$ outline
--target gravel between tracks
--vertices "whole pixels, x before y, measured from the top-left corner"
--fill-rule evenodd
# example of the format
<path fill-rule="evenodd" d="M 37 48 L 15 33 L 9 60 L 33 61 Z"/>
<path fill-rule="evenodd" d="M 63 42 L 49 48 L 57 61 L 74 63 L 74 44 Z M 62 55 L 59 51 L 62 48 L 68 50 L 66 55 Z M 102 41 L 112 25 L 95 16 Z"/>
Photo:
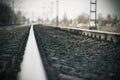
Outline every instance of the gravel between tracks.
<path fill-rule="evenodd" d="M 120 45 L 104 41 L 93 39 L 83 36 L 70 33 L 51 27 L 39 25 L 35 25 L 34 28 L 35 34 L 39 48 L 39 49 L 41 53 L 45 68 L 48 76 L 53 73 L 54 75 L 53 77 L 57 77 L 60 80 L 120 80 Z M 52 69 L 51 71 L 47 68 L 51 68 Z M 50 80 L 49 77 L 47 78 Z M 56 76 L 55 74 L 56 72 Z M 52 71 L 53 69 L 53 72 Z"/>
<path fill-rule="evenodd" d="M 25 27 L 21 26 L 23 27 L 19 27 L 15 26 L 17 27 L 5 27 L 0 29 L 0 80 L 16 80 L 17 78 L 17 74 L 20 70 L 20 64 L 22 60 L 23 56 L 26 43 L 28 35 L 29 35 L 29 31 L 30 27 L 26 26 Z"/>

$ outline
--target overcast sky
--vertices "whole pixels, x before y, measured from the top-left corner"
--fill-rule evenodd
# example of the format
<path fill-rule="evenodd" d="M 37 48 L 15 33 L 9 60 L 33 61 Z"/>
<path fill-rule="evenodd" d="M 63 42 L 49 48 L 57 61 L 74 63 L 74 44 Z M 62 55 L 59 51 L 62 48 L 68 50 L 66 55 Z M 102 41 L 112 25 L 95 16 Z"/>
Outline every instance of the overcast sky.
<path fill-rule="evenodd" d="M 44 18 L 52 18 L 56 16 L 56 0 L 22 0 L 22 3 L 21 1 L 19 9 L 24 12 L 25 15 L 30 18 L 31 18 L 33 14 L 35 20 L 37 17 Z M 90 0 L 59 0 L 59 15 L 60 19 L 64 17 L 63 16 L 66 12 L 67 17 L 70 18 L 74 18 L 79 15 L 83 13 L 85 13 L 89 14 L 90 2 Z M 97 13 L 102 13 L 103 16 L 106 16 L 108 14 L 118 14 L 116 15 L 120 16 L 120 9 L 119 4 L 120 6 L 120 0 L 97 0 Z"/>

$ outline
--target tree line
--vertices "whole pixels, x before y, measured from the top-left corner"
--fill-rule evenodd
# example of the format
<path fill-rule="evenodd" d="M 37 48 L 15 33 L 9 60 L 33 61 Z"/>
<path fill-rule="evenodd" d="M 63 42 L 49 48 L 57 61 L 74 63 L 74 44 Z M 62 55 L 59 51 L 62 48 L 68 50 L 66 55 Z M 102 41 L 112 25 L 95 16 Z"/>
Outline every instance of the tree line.
<path fill-rule="evenodd" d="M 120 20 L 118 16 L 117 15 L 113 15 L 109 14 L 105 17 L 104 18 L 102 14 L 98 14 L 98 20 L 97 21 L 99 26 L 112 26 L 110 27 L 115 26 L 116 26 L 120 25 Z"/>
<path fill-rule="evenodd" d="M 70 20 L 67 16 L 67 14 L 64 14 L 63 18 L 60 20 L 59 21 L 59 25 L 66 26 L 74 26 L 72 27 L 81 26 L 88 26 L 89 28 L 89 21 L 90 19 L 89 14 L 84 13 L 79 15 L 75 18 L 71 19 Z M 97 21 L 96 19 L 97 25 L 98 26 L 108 26 L 112 27 L 116 26 L 120 26 L 120 19 L 117 15 L 113 15 L 109 14 L 103 17 L 103 15 L 99 13 L 97 16 Z M 55 18 L 51 20 L 48 19 L 48 18 L 45 20 L 38 18 L 38 21 L 42 23 L 46 22 L 45 23 L 45 24 L 48 23 L 52 24 L 53 25 L 57 24 L 56 23 L 56 18 Z"/>
<path fill-rule="evenodd" d="M 16 14 L 14 11 L 10 6 L 4 3 L 0 3 L 0 26 L 13 25 L 18 24 L 22 24 L 23 21 L 24 23 L 26 19 L 25 16 L 24 17 L 20 11 L 19 10 Z"/>

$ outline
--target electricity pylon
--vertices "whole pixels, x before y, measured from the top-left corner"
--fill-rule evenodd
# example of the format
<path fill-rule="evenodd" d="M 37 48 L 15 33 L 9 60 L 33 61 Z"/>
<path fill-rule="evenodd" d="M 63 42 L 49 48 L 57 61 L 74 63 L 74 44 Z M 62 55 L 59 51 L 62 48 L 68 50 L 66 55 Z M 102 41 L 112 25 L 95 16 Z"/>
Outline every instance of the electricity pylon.
<path fill-rule="evenodd" d="M 89 29 L 96 30 L 97 30 L 97 0 L 90 0 L 90 21 L 89 19 L 90 23 L 89 21 L 90 24 Z"/>

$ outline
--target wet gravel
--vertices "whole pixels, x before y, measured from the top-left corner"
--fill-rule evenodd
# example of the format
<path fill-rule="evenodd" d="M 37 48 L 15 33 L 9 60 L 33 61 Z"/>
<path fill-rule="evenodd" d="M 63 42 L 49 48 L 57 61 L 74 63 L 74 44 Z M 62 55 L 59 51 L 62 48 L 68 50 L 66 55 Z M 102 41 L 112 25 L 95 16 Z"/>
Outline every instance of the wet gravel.
<path fill-rule="evenodd" d="M 4 28 L 0 28 L 0 80 L 17 80 L 17 74 L 20 70 L 20 64 L 22 60 L 23 56 L 26 43 L 29 32 L 30 27 L 26 26 L 19 27 L 15 26 L 17 27 L 10 27 Z"/>
<path fill-rule="evenodd" d="M 50 74 L 54 74 L 53 77 L 56 77 L 60 80 L 120 80 L 120 45 L 105 41 L 94 39 L 87 37 L 71 33 L 69 33 L 59 29 L 47 26 L 39 25 L 35 25 L 34 28 L 35 34 L 39 48 L 40 51 L 42 56 L 45 68 L 48 76 L 50 76 Z M 53 72 L 48 69 L 48 67 L 52 69 L 53 71 Z M 50 80 L 49 77 L 48 79 Z"/>

